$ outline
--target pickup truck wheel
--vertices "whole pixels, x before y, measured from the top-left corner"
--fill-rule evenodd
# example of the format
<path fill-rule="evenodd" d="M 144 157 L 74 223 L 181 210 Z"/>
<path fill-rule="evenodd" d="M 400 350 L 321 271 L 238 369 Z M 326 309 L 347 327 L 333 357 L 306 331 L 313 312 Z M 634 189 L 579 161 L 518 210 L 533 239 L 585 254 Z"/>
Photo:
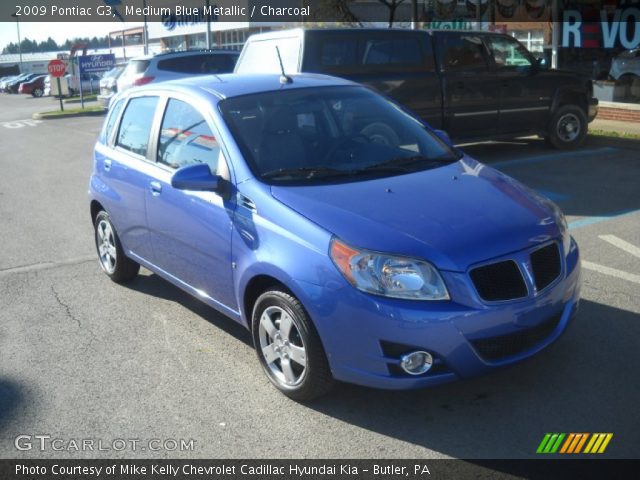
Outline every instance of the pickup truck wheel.
<path fill-rule="evenodd" d="M 297 401 L 309 401 L 326 393 L 333 387 L 333 378 L 319 337 L 308 315 L 299 300 L 278 288 L 265 291 L 256 301 L 252 316 L 252 331 L 253 341 L 259 361 L 271 382 L 285 395 Z"/>
<path fill-rule="evenodd" d="M 134 278 L 139 273 L 140 265 L 127 257 L 124 252 L 114 226 L 111 222 L 109 215 L 104 211 L 100 211 L 96 216 L 94 227 L 95 227 L 95 241 L 100 263 L 103 270 L 114 282 L 119 283 L 125 282 Z"/>
<path fill-rule="evenodd" d="M 565 149 L 574 148 L 580 145 L 586 137 L 588 124 L 586 116 L 582 109 L 574 105 L 566 105 L 559 108 L 553 115 L 549 125 L 548 134 L 547 138 L 550 144 L 559 149 Z"/>

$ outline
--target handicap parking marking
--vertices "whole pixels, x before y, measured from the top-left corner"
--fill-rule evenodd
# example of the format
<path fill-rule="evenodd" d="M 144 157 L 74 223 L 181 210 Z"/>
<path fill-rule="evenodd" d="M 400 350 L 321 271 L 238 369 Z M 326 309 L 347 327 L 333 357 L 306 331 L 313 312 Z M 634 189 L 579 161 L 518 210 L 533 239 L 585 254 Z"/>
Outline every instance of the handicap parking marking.
<path fill-rule="evenodd" d="M 627 210 L 618 211 L 599 216 L 594 216 L 584 217 L 580 219 L 569 222 L 568 225 L 569 230 L 573 230 L 579 228 L 592 225 L 600 222 L 617 219 L 626 216 L 631 215 L 635 213 L 640 212 L 640 209 L 625 209 Z"/>
<path fill-rule="evenodd" d="M 492 167 L 498 168 L 525 165 L 575 157 L 577 159 L 615 152 L 620 150 L 620 148 L 612 147 L 602 147 L 586 150 L 579 150 L 560 152 L 553 152 L 541 155 L 534 156 L 488 163 Z"/>
<path fill-rule="evenodd" d="M 614 235 L 599 235 L 598 238 L 611 244 L 627 252 L 636 257 L 640 258 L 640 248 Z"/>
<path fill-rule="evenodd" d="M 582 260 L 581 263 L 582 267 L 586 269 L 598 272 L 602 274 L 626 280 L 633 283 L 640 284 L 640 275 L 630 273 L 620 270 L 602 265 L 584 260 Z"/>
<path fill-rule="evenodd" d="M 29 119 L 25 119 L 23 120 L 18 120 L 5 122 L 1 123 L 2 127 L 10 129 L 14 129 L 26 127 L 26 126 L 30 127 L 34 127 L 43 122 L 41 120 Z"/>

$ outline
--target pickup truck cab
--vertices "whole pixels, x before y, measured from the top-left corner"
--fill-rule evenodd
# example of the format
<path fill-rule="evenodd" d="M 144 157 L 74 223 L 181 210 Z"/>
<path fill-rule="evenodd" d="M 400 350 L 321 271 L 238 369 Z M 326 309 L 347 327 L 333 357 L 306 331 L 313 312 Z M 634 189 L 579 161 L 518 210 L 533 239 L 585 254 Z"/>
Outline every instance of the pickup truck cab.
<path fill-rule="evenodd" d="M 346 78 L 369 86 L 406 106 L 434 128 L 446 130 L 455 142 L 463 142 L 533 135 L 541 135 L 557 148 L 577 147 L 585 138 L 589 122 L 596 117 L 598 101 L 594 98 L 591 81 L 572 72 L 545 69 L 523 45 L 509 35 L 476 31 L 437 31 L 394 29 L 293 29 L 252 35 L 245 44 L 235 68 L 235 73 L 279 73 L 281 69 L 276 50 L 277 45 L 285 73 L 322 73 Z"/>

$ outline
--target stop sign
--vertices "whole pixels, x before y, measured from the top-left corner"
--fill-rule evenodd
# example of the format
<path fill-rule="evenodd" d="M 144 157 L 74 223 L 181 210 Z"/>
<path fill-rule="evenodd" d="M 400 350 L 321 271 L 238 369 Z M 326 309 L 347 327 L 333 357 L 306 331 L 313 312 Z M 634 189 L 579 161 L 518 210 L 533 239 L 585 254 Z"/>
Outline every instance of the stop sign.
<path fill-rule="evenodd" d="M 61 77 L 65 74 L 66 67 L 63 61 L 58 59 L 53 59 L 48 64 L 48 71 L 52 77 Z"/>

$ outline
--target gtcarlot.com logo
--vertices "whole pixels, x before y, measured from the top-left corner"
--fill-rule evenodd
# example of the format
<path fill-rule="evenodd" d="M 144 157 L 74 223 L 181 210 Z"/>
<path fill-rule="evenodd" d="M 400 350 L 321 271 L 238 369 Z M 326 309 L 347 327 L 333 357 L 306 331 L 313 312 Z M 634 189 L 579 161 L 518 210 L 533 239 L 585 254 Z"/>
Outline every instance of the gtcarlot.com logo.
<path fill-rule="evenodd" d="M 196 443 L 194 439 L 157 439 L 118 438 L 111 440 L 88 438 L 58 438 L 47 435 L 18 435 L 14 441 L 15 448 L 20 451 L 29 451 L 33 450 L 44 451 L 50 450 L 71 452 L 88 451 L 106 452 L 117 451 L 148 451 L 152 452 L 165 451 L 193 451 Z"/>
<path fill-rule="evenodd" d="M 536 453 L 541 454 L 600 454 L 604 453 L 613 436 L 613 433 L 546 433 L 538 447 Z"/>

